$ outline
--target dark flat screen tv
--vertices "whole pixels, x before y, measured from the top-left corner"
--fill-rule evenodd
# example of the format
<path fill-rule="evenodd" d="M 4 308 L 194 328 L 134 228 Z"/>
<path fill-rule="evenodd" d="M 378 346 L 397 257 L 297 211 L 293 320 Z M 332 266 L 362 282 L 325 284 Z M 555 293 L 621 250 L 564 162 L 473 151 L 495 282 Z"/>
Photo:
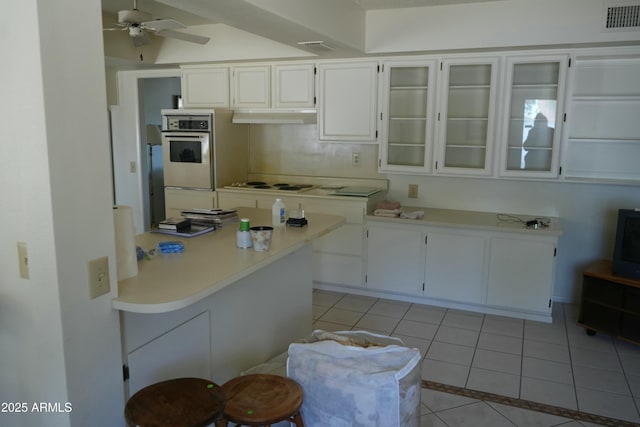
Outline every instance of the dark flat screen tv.
<path fill-rule="evenodd" d="M 614 274 L 619 276 L 631 278 L 640 280 L 640 209 L 620 209 L 618 215 L 617 232 L 616 230 L 614 253 L 612 261 L 612 269 Z"/>

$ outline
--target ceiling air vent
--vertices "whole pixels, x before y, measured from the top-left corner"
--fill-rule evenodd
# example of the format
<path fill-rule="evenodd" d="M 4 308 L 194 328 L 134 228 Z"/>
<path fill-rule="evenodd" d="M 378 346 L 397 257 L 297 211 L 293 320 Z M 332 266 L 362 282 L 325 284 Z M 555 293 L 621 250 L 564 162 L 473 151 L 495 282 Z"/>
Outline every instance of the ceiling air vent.
<path fill-rule="evenodd" d="M 333 48 L 325 43 L 324 41 L 305 41 L 301 42 L 296 43 L 301 47 L 305 47 L 313 51 L 320 52 L 325 52 L 333 50 Z"/>
<path fill-rule="evenodd" d="M 603 31 L 637 30 L 640 29 L 640 1 L 635 1 L 633 2 L 616 2 L 605 6 L 604 13 Z"/>

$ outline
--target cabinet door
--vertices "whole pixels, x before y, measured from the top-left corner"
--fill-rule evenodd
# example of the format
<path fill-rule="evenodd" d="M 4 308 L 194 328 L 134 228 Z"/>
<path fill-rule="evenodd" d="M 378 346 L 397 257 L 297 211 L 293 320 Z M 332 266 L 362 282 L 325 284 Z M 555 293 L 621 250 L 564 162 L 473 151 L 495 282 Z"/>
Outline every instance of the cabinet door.
<path fill-rule="evenodd" d="M 241 66 L 233 68 L 233 106 L 236 108 L 271 108 L 270 66 L 266 65 L 264 66 Z"/>
<path fill-rule="evenodd" d="M 431 147 L 434 113 L 435 87 L 434 80 L 436 65 L 436 61 L 421 61 L 419 62 L 387 62 L 383 64 L 382 72 L 383 80 L 383 95 L 382 132 L 379 168 L 381 172 L 393 171 L 416 172 L 429 172 L 431 167 Z"/>
<path fill-rule="evenodd" d="M 209 191 L 187 190 L 169 188 L 165 188 L 165 213 L 167 218 L 181 216 L 181 211 L 195 208 L 208 209 L 212 209 L 216 207 L 216 193 Z"/>
<path fill-rule="evenodd" d="M 229 71 L 228 67 L 183 67 L 181 71 L 182 100 L 184 108 L 229 108 Z"/>
<path fill-rule="evenodd" d="M 211 378 L 211 366 L 210 323 L 209 312 L 205 312 L 167 332 L 144 345 L 128 353 L 127 362 L 129 369 L 129 396 L 151 384 L 170 379 L 182 377 Z"/>
<path fill-rule="evenodd" d="M 284 109 L 315 108 L 314 100 L 315 96 L 314 85 L 314 64 L 286 64 L 284 65 L 274 65 L 273 70 L 273 108 Z"/>
<path fill-rule="evenodd" d="M 330 63 L 318 65 L 319 81 L 319 98 L 318 102 L 319 140 L 376 142 L 377 137 L 376 133 L 377 73 L 378 66 L 377 62 L 361 62 L 357 63 Z"/>
<path fill-rule="evenodd" d="M 491 160 L 493 151 L 497 70 L 498 58 L 487 58 L 480 60 L 443 60 L 442 65 L 441 102 L 438 117 L 437 157 L 436 168 L 437 173 L 464 175 L 491 175 Z"/>
<path fill-rule="evenodd" d="M 424 281 L 424 246 L 423 234 L 419 228 L 405 228 L 374 224 L 369 223 L 367 247 L 368 252 L 367 263 L 367 275 L 366 288 L 409 294 L 422 294 Z"/>
<path fill-rule="evenodd" d="M 521 176 L 554 177 L 558 176 L 558 156 L 563 110 L 562 104 L 567 63 L 567 56 L 507 58 L 507 74 L 505 86 L 509 92 L 506 97 L 507 103 L 504 115 L 504 139 L 501 174 L 505 176 Z"/>
<path fill-rule="evenodd" d="M 640 168 L 637 163 L 640 157 L 640 89 L 640 56 L 636 55 L 606 57 L 576 57 L 570 72 L 570 94 L 568 98 L 568 110 L 564 133 L 565 137 L 562 169 L 564 178 L 588 179 L 602 181 L 609 180 L 640 181 Z"/>
<path fill-rule="evenodd" d="M 233 193 L 228 193 L 218 192 L 218 207 L 222 209 L 233 209 L 239 207 L 247 207 L 256 208 L 257 204 L 256 197 L 250 194 L 245 195 Z"/>
<path fill-rule="evenodd" d="M 427 235 L 426 244 L 425 287 L 425 296 L 453 301 L 483 304 L 486 299 L 486 287 L 485 260 L 487 238 L 481 235 L 465 234 L 460 234 L 453 231 L 445 233 L 429 231 Z"/>
<path fill-rule="evenodd" d="M 546 314 L 551 313 L 551 300 L 555 276 L 555 257 L 556 239 L 534 239 L 503 237 L 493 237 L 491 241 L 487 300 L 487 304 L 497 306 Z"/>

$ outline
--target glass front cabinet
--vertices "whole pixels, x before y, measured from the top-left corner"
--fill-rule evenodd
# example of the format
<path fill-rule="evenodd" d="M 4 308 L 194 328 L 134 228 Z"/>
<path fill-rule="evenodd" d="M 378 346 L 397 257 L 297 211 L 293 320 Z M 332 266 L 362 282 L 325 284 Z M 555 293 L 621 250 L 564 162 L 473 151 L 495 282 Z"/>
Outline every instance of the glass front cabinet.
<path fill-rule="evenodd" d="M 380 171 L 389 172 L 428 173 L 431 169 L 435 91 L 435 79 L 436 59 L 426 61 L 391 61 L 383 63 L 382 74 L 382 133 L 379 166 Z"/>
<path fill-rule="evenodd" d="M 506 104 L 503 116 L 503 144 L 501 156 L 501 176 L 544 177 L 552 178 L 559 176 L 558 157 L 561 135 L 561 126 L 564 112 L 562 103 L 568 58 L 565 54 L 556 56 L 516 57 L 507 58 L 506 66 L 505 99 Z"/>
<path fill-rule="evenodd" d="M 496 96 L 496 86 L 498 70 L 498 58 L 489 57 L 478 59 L 446 59 L 442 61 L 439 82 L 441 92 L 437 117 L 435 172 L 439 174 L 472 175 L 491 175 L 494 132 Z"/>

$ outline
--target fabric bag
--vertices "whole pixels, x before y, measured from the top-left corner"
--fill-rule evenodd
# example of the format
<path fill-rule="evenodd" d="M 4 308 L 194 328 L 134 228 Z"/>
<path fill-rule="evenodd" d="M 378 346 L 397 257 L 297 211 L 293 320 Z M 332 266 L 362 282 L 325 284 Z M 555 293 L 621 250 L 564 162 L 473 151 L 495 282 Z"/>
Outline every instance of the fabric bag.
<path fill-rule="evenodd" d="M 308 342 L 293 343 L 288 347 L 287 374 L 302 386 L 304 394 L 301 414 L 307 427 L 371 427 L 375 426 L 386 427 L 418 427 L 421 385 L 420 352 L 416 349 L 405 347 L 400 339 L 361 331 L 346 331 L 331 333 L 315 330 Z"/>

